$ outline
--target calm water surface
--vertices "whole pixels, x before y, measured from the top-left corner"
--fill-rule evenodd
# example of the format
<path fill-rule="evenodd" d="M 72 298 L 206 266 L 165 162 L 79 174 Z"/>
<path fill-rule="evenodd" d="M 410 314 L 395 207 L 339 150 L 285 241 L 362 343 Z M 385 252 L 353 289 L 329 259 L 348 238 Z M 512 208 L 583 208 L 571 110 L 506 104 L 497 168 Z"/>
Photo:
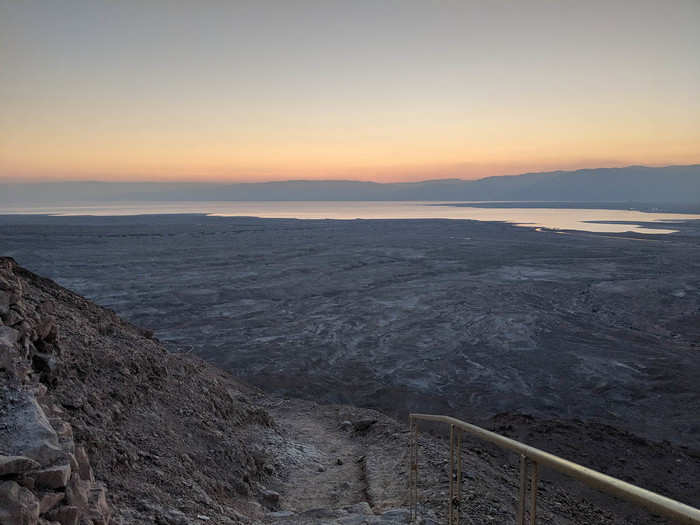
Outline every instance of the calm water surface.
<path fill-rule="evenodd" d="M 654 222 L 662 226 L 664 222 L 674 222 L 692 219 L 700 219 L 700 215 L 693 214 L 644 212 L 633 210 L 586 209 L 568 208 L 485 208 L 462 206 L 452 206 L 448 203 L 425 202 L 327 201 L 291 202 L 266 201 L 262 202 L 152 202 L 86 203 L 58 206 L 36 205 L 12 206 L 0 208 L 0 214 L 94 215 L 103 216 L 154 214 L 206 214 L 218 216 L 247 216 L 265 218 L 330 219 L 453 219 L 508 222 L 521 226 L 614 233 L 631 232 L 654 234 L 664 234 L 678 231 L 668 228 L 650 228 L 640 224 Z"/>

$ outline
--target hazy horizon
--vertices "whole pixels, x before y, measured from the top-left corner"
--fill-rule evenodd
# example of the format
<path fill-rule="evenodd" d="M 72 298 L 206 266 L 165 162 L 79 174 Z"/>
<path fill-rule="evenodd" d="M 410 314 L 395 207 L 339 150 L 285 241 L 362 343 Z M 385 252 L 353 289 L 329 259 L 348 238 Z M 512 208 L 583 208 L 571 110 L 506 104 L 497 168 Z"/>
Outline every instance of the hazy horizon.
<path fill-rule="evenodd" d="M 69 183 L 104 183 L 147 184 L 174 184 L 221 185 L 283 183 L 305 182 L 314 183 L 361 183 L 387 185 L 404 184 L 414 184 L 451 181 L 470 182 L 477 182 L 488 179 L 503 177 L 517 177 L 525 175 L 532 175 L 565 174 L 589 171 L 608 170 L 622 170 L 630 168 L 655 169 L 678 168 L 691 168 L 700 167 L 700 162 L 688 164 L 664 164 L 656 165 L 630 164 L 610 166 L 598 166 L 586 168 L 557 169 L 511 173 L 505 173 L 498 175 L 490 175 L 475 177 L 435 177 L 422 179 L 390 180 L 375 180 L 367 178 L 274 178 L 259 180 L 217 179 L 187 178 L 175 180 L 144 179 L 134 180 L 121 180 L 93 178 L 64 178 L 60 179 L 46 178 L 24 178 L 8 176 L 4 177 L 0 176 L 0 184 L 36 184 Z"/>

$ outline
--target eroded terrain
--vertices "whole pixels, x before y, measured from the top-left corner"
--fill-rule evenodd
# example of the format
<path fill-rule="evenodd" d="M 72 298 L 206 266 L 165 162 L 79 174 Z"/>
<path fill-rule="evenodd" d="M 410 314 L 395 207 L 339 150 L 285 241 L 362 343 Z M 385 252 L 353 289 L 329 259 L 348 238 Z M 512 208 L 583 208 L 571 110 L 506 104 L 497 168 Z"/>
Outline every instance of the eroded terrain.
<path fill-rule="evenodd" d="M 653 439 L 667 439 L 697 448 L 700 441 L 700 224 L 674 224 L 681 232 L 670 235 L 607 235 L 537 231 L 505 224 L 442 220 L 312 221 L 192 216 L 148 217 L 47 217 L 7 216 L 0 218 L 0 251 L 30 269 L 47 276 L 105 306 L 141 326 L 149 327 L 172 348 L 192 351 L 269 390 L 330 402 L 353 403 L 401 415 L 409 410 L 446 412 L 477 421 L 502 411 L 518 411 L 538 416 L 591 419 L 614 425 Z"/>

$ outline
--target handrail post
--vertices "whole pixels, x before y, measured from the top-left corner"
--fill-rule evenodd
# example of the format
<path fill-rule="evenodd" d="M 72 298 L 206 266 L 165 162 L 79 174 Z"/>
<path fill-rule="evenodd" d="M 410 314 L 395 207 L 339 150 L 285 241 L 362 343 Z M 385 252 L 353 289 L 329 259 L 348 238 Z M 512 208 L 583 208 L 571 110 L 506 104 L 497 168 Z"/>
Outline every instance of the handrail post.
<path fill-rule="evenodd" d="M 461 490 L 462 468 L 462 433 L 461 429 L 457 429 L 457 441 L 456 445 L 457 451 L 457 467 L 456 490 L 456 495 L 453 503 L 455 514 L 455 519 L 456 525 L 459 525 L 461 505 Z"/>
<path fill-rule="evenodd" d="M 525 525 L 525 505 L 527 485 L 527 459 L 525 455 L 521 454 L 520 457 L 520 474 L 519 497 L 519 503 L 516 523 L 519 525 Z"/>
<path fill-rule="evenodd" d="M 413 507 L 412 502 L 413 480 L 413 437 L 412 439 L 413 422 L 414 420 L 412 415 L 409 415 L 409 429 L 408 452 L 408 457 L 407 459 L 408 463 L 407 467 L 408 473 L 408 503 L 410 515 L 410 522 L 413 523 Z"/>
<path fill-rule="evenodd" d="M 449 486 L 448 509 L 448 524 L 453 525 L 453 510 L 454 488 L 454 474 L 455 470 L 454 465 L 454 436 L 455 430 L 454 425 L 450 425 L 450 452 L 449 475 Z"/>
<path fill-rule="evenodd" d="M 411 434 L 409 448 L 409 495 L 410 517 L 410 522 L 415 523 L 417 519 L 417 480 L 418 474 L 417 470 L 418 428 L 418 422 L 411 414 L 410 419 L 410 430 Z"/>
<path fill-rule="evenodd" d="M 531 487 L 530 525 L 536 525 L 537 496 L 537 488 L 539 477 L 539 466 L 536 461 L 532 461 L 533 471 L 532 470 Z"/>

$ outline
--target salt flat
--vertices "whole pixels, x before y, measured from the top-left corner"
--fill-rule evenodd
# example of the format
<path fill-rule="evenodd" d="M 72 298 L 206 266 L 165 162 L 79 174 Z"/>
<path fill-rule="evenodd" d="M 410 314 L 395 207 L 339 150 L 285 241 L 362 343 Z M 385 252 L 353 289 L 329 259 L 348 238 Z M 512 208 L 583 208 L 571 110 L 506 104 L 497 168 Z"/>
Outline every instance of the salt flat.
<path fill-rule="evenodd" d="M 540 416 L 591 419 L 613 424 L 653 439 L 664 439 L 700 446 L 700 227 L 697 221 L 671 225 L 680 232 L 668 235 L 557 233 L 497 223 L 451 220 L 294 220 L 176 215 L 109 217 L 57 217 L 16 215 L 0 217 L 0 252 L 156 332 L 172 348 L 190 350 L 269 390 L 326 401 L 347 402 L 400 414 L 410 410 L 445 412 L 477 421 L 501 411 L 520 411 Z"/>

